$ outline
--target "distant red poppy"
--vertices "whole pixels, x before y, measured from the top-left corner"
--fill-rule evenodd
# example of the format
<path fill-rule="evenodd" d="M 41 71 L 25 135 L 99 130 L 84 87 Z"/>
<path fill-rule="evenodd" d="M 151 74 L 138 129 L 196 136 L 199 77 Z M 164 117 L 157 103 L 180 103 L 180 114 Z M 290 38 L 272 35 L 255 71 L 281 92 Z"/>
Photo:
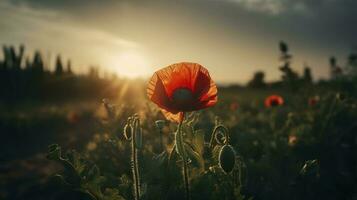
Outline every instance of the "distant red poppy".
<path fill-rule="evenodd" d="M 183 120 L 183 113 L 203 109 L 215 105 L 217 101 L 217 88 L 210 76 L 208 70 L 199 64 L 195 63 L 184 62 L 173 64 L 158 71 L 156 71 L 150 80 L 147 89 L 148 98 L 160 107 L 167 119 L 179 122 Z"/>
<path fill-rule="evenodd" d="M 277 95 L 272 95 L 268 96 L 265 100 L 265 106 L 268 107 L 275 107 L 283 104 L 284 102 L 283 98 L 281 96 Z"/>
<path fill-rule="evenodd" d="M 69 111 L 71 112 L 67 113 L 67 121 L 72 124 L 74 124 L 78 122 L 80 117 L 77 112 L 73 111 Z"/>
<path fill-rule="evenodd" d="M 314 97 L 310 97 L 308 100 L 308 105 L 310 106 L 314 106 L 318 103 L 320 99 L 319 96 L 312 96 Z"/>
<path fill-rule="evenodd" d="M 235 102 L 232 102 L 230 105 L 230 109 L 231 111 L 235 111 L 239 108 L 239 104 Z"/>

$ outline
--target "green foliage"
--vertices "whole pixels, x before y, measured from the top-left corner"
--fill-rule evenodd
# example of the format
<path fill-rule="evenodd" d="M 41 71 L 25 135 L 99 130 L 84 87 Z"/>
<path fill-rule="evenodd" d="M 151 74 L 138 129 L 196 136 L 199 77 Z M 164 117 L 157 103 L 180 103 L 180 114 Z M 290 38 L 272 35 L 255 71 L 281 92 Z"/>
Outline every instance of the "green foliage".
<path fill-rule="evenodd" d="M 49 146 L 49 151 L 47 157 L 48 159 L 60 162 L 63 165 L 64 169 L 63 173 L 55 175 L 61 182 L 67 186 L 69 186 L 73 189 L 86 194 L 90 198 L 94 200 L 120 200 L 124 199 L 119 194 L 118 190 L 111 188 L 105 188 L 103 192 L 103 188 L 106 180 L 105 177 L 101 176 L 99 168 L 94 164 L 92 164 L 84 159 L 80 154 L 75 151 L 66 152 L 66 156 L 62 156 L 61 148 L 57 144 L 53 144 Z"/>
<path fill-rule="evenodd" d="M 333 185 L 337 179 L 347 183 L 354 182 L 343 174 L 352 174 L 348 167 L 339 164 L 349 160 L 343 155 L 352 153 L 349 149 L 353 146 L 356 114 L 356 101 L 347 94 L 323 93 L 284 94 L 284 106 L 267 109 L 253 100 L 248 102 L 242 100 L 237 113 L 227 112 L 226 104 L 219 105 L 213 111 L 188 114 L 181 126 L 182 138 L 175 140 L 176 124 L 171 124 L 162 120 L 157 122 L 152 110 L 141 116 L 140 130 L 136 134 L 132 133 L 134 124 L 122 119 L 130 114 L 130 108 L 118 109 L 112 114 L 112 119 L 105 121 L 101 131 L 93 136 L 90 144 L 95 143 L 96 148 L 84 150 L 81 154 L 71 152 L 72 156 L 62 156 L 58 146 L 51 147 L 50 159 L 59 161 L 65 169 L 61 175 L 69 187 L 77 191 L 99 193 L 105 197 L 111 194 L 127 199 L 134 199 L 136 183 L 132 169 L 132 147 L 138 150 L 137 158 L 140 175 L 140 199 L 184 199 L 185 190 L 182 169 L 186 159 L 189 190 L 192 199 L 253 199 L 285 199 L 292 196 L 301 199 L 319 199 L 335 193 L 331 192 L 321 192 Z M 318 95 L 320 100 L 313 106 L 307 104 L 308 96 Z M 106 177 L 88 180 L 81 175 L 93 171 L 94 177 Z M 265 95 L 248 97 L 252 99 L 257 98 L 261 103 Z M 130 143 L 134 137 L 142 139 L 138 144 Z M 180 149 L 176 148 L 178 140 L 182 145 Z M 90 171 L 93 162 L 98 164 Z M 130 144 L 124 140 L 129 138 Z M 339 196 L 352 195 L 347 193 Z M 184 160 L 181 155 L 187 156 Z M 65 160 L 71 161 L 69 165 Z"/>
<path fill-rule="evenodd" d="M 4 62 L 0 64 L 0 81 L 3 86 L 0 99 L 11 104 L 2 107 L 0 123 L 3 143 L 0 147 L 2 161 L 0 179 L 0 199 L 64 199 L 73 197 L 67 191 L 74 191 L 86 199 L 110 200 L 125 199 L 184 199 L 184 186 L 182 169 L 185 164 L 191 199 L 265 199 L 269 200 L 284 199 L 356 199 L 356 133 L 357 105 L 356 56 L 354 52 L 349 56 L 347 66 L 339 65 L 335 57 L 330 58 L 332 80 L 312 83 L 312 75 L 307 65 L 302 78 L 295 72 L 292 65 L 292 56 L 286 42 L 280 42 L 282 82 L 265 85 L 263 72 L 257 72 L 247 88 L 229 87 L 219 89 L 219 101 L 215 107 L 198 113 L 187 113 L 185 120 L 181 125 L 181 134 L 175 139 L 176 124 L 162 120 L 161 112 L 138 95 L 144 92 L 141 81 L 135 80 L 101 79 L 96 68 L 91 68 L 89 76 L 77 76 L 65 71 L 62 61 L 58 59 L 57 76 L 48 71 L 41 52 L 36 51 L 33 58 L 26 60 L 26 70 L 19 67 L 25 53 L 22 45 L 17 54 L 14 47 L 4 47 Z M 270 94 L 282 94 L 285 105 L 268 109 L 264 108 L 263 99 Z M 69 151 L 63 154 L 59 145 L 50 145 L 47 158 L 54 161 L 49 163 L 41 160 L 42 147 L 57 140 L 66 149 L 77 148 L 81 152 Z M 48 183 L 41 178 L 57 169 L 58 163 L 62 170 Z M 104 99 L 102 107 L 97 109 L 98 97 L 116 98 L 117 105 L 110 104 L 108 99 Z M 320 98 L 316 105 L 310 105 L 306 102 L 311 96 Z M 95 101 L 84 112 L 81 107 L 86 103 L 82 101 Z M 105 111 L 101 117 L 96 116 L 101 108 Z M 21 176 L 18 182 L 14 182 L 13 176 Z M 42 197 L 47 192 L 51 198 Z M 27 103 L 28 99 L 38 104 Z M 30 155 L 34 157 L 22 159 Z"/>

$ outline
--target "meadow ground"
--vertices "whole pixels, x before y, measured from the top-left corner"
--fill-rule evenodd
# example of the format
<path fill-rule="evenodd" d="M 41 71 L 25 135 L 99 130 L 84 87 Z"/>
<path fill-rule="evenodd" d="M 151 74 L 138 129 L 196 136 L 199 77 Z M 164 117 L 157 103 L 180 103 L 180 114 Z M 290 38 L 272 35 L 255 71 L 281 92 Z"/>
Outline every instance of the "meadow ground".
<path fill-rule="evenodd" d="M 281 89 L 257 89 L 234 87 L 219 88 L 219 100 L 216 106 L 199 112 L 193 126 L 195 131 L 199 131 L 204 140 L 203 147 L 192 147 L 200 156 L 191 157 L 190 169 L 191 195 L 192 199 L 288 199 L 356 199 L 356 160 L 357 104 L 355 94 L 319 86 L 310 86 L 295 92 Z M 0 176 L 0 199 L 90 199 L 91 180 L 81 180 L 81 184 L 68 186 L 54 177 L 55 173 L 63 173 L 63 166 L 58 162 L 47 159 L 48 145 L 55 143 L 59 145 L 63 152 L 74 149 L 81 154 L 71 153 L 66 156 L 78 157 L 77 164 L 83 162 L 83 167 L 95 164 L 99 172 L 94 176 L 93 180 L 100 191 L 101 199 L 133 199 L 130 156 L 130 144 L 122 133 L 128 117 L 137 113 L 141 121 L 143 140 L 143 148 L 139 154 L 142 194 L 143 199 L 182 199 L 183 191 L 179 169 L 175 168 L 167 174 L 165 163 L 173 145 L 176 124 L 166 122 L 162 130 L 164 149 L 161 149 L 160 132 L 155 125 L 155 120 L 165 119 L 156 106 L 146 100 L 144 88 L 130 83 L 126 92 L 118 92 L 118 97 L 108 100 L 113 104 L 114 116 L 104 106 L 101 98 L 96 99 L 55 102 L 49 103 L 37 102 L 17 103 L 10 106 L 1 105 L 0 128 L 1 135 L 0 156 L 1 163 Z M 230 142 L 237 154 L 236 160 L 239 164 L 239 181 L 233 174 L 225 175 L 218 166 L 216 149 L 206 149 L 213 129 L 217 124 L 217 116 L 222 124 L 229 129 Z M 284 98 L 284 105 L 266 109 L 263 99 L 272 94 L 279 94 Z M 319 96 L 319 101 L 313 105 L 308 103 L 309 97 Z M 68 181 L 73 175 L 64 174 L 64 178 Z M 98 176 L 105 177 L 105 181 L 97 181 Z M 165 176 L 172 174 L 168 181 Z M 198 140 L 195 135 L 191 141 Z M 180 166 L 178 158 L 176 164 Z"/>

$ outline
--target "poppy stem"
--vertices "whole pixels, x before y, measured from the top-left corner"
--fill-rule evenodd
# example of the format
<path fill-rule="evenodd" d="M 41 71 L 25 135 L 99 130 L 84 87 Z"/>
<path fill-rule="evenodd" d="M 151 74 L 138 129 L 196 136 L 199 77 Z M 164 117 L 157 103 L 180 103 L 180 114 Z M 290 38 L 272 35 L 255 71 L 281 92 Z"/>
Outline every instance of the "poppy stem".
<path fill-rule="evenodd" d="M 185 196 L 187 200 L 191 199 L 190 198 L 190 192 L 188 176 L 189 176 L 188 174 L 188 170 L 187 161 L 185 160 L 183 164 L 183 172 L 184 176 L 185 192 Z"/>
<path fill-rule="evenodd" d="M 164 151 L 163 138 L 163 133 L 161 127 L 159 131 L 160 137 L 160 147 L 162 153 Z"/>
<path fill-rule="evenodd" d="M 176 147 L 179 154 L 182 158 L 183 162 L 183 177 L 185 192 L 185 198 L 186 200 L 190 200 L 190 190 L 189 181 L 188 176 L 189 178 L 188 169 L 186 152 L 184 146 L 184 142 L 182 130 L 182 124 L 184 116 L 184 112 L 183 114 L 183 117 L 178 126 L 178 128 L 176 138 Z"/>
<path fill-rule="evenodd" d="M 140 179 L 138 161 L 138 149 L 139 151 L 137 144 L 139 138 L 137 138 L 137 132 L 140 127 L 138 124 L 139 122 L 137 118 L 134 118 L 134 121 L 132 122 L 131 133 L 132 138 L 131 139 L 131 144 L 132 152 L 131 159 L 132 167 L 132 171 L 134 186 L 134 194 L 135 200 L 139 200 L 141 195 L 140 192 L 141 191 L 140 186 Z"/>

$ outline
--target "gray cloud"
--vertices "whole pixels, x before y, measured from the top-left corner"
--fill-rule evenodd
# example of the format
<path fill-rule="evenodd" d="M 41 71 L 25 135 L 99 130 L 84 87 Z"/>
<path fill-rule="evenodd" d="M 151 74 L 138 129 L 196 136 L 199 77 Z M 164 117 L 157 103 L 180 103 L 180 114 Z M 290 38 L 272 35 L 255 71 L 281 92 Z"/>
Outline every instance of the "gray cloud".
<path fill-rule="evenodd" d="M 228 50 L 224 53 L 232 55 L 241 53 L 239 59 L 253 59 L 243 52 L 257 52 L 258 55 L 267 54 L 274 60 L 277 53 L 277 41 L 286 40 L 292 47 L 293 53 L 298 52 L 307 59 L 322 58 L 314 63 L 325 67 L 324 59 L 333 54 L 342 55 L 346 54 L 352 46 L 357 44 L 357 1 L 353 0 L 183 0 L 179 1 L 159 0 L 148 1 L 144 0 L 16 0 L 3 0 L 14 6 L 25 7 L 44 13 L 48 12 L 53 14 L 45 17 L 55 20 L 66 20 L 71 22 L 73 26 L 79 26 L 91 29 L 102 30 L 106 33 L 119 36 L 129 40 L 144 44 L 152 49 L 163 49 L 167 52 L 174 50 L 166 46 L 184 43 L 191 43 L 189 49 L 195 47 L 192 43 L 197 43 L 201 41 L 207 44 L 219 46 Z M 185 25 L 191 23 L 192 30 L 184 30 Z M 268 65 L 275 65 L 271 62 L 261 61 L 257 65 L 264 63 Z M 200 36 L 195 34 L 199 34 L 204 31 L 204 35 Z M 140 32 L 145 29 L 145 36 Z M 257 64 L 252 61 L 249 65 Z M 154 39 L 148 41 L 149 36 Z M 157 37 L 159 31 L 161 35 Z M 235 50 L 233 44 L 237 46 Z"/>
<path fill-rule="evenodd" d="M 290 27 L 296 27 L 294 31 L 298 31 L 302 32 L 306 31 L 315 32 L 320 36 L 321 33 L 325 33 L 324 35 L 330 39 L 336 39 L 336 37 L 341 37 L 351 42 L 356 43 L 356 39 L 357 29 L 355 25 L 357 21 L 357 1 L 353 0 L 262 0 L 208 0 L 180 1 L 180 3 L 173 1 L 168 1 L 158 0 L 154 1 L 134 0 L 103 0 L 99 1 L 95 0 L 7 0 L 16 5 L 24 5 L 39 9 L 50 9 L 66 13 L 70 16 L 82 17 L 88 11 L 90 15 L 97 10 L 106 9 L 115 9 L 119 13 L 121 4 L 134 4 L 142 7 L 146 5 L 159 5 L 164 4 L 171 5 L 173 10 L 179 4 L 196 7 L 201 12 L 210 12 L 220 6 L 229 10 L 233 9 L 237 12 L 237 16 L 240 16 L 239 12 L 249 11 L 248 17 L 257 18 L 264 18 L 268 15 L 272 15 L 276 18 L 267 18 L 275 21 L 270 23 Z M 237 20 L 233 17 L 226 20 Z"/>
<path fill-rule="evenodd" d="M 99 1 L 95 0 L 7 0 L 12 4 L 20 6 L 28 6 L 37 9 L 45 9 L 63 13 L 65 17 L 76 19 L 84 24 L 106 20 L 99 16 L 99 11 L 108 10 L 108 12 L 120 13 L 122 4 L 127 4 L 142 7 L 147 6 L 152 7 L 165 5 L 169 8 L 175 10 L 180 3 L 180 8 L 191 9 L 196 9 L 198 13 L 202 13 L 203 18 L 211 13 L 218 13 L 217 15 L 222 16 L 223 23 L 239 26 L 243 23 L 249 31 L 251 24 L 258 26 L 257 30 L 266 31 L 280 32 L 282 36 L 287 35 L 291 35 L 292 39 L 306 40 L 310 43 L 324 43 L 328 41 L 337 45 L 353 45 L 357 44 L 357 9 L 357 1 L 353 0 L 252 0 L 209 0 L 179 1 L 181 2 L 157 0 L 155 1 L 131 0 L 103 0 Z"/>

